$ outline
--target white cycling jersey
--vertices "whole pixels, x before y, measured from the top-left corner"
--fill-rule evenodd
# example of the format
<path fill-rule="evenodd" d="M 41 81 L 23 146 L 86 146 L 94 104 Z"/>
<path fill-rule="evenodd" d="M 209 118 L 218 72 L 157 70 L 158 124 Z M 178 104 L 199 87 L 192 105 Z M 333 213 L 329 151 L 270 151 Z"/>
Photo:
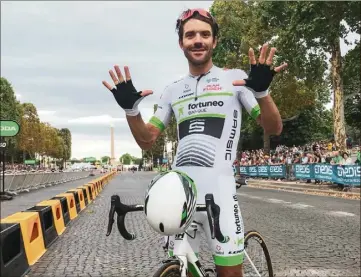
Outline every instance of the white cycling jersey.
<path fill-rule="evenodd" d="M 222 266 L 232 266 L 241 264 L 243 259 L 244 237 L 243 222 L 239 206 L 232 166 L 235 158 L 241 127 L 242 106 L 255 119 L 260 115 L 260 108 L 257 101 L 252 92 L 243 86 L 234 87 L 232 81 L 247 78 L 247 74 L 240 69 L 226 70 L 213 66 L 208 73 L 198 76 L 188 75 L 166 87 L 160 98 L 156 112 L 149 123 L 163 131 L 167 127 L 173 112 L 176 118 L 178 133 L 178 149 L 171 169 L 177 169 L 184 172 L 195 181 L 197 189 L 197 204 L 204 204 L 204 196 L 208 193 L 213 193 L 215 202 L 220 208 L 220 226 L 223 234 L 230 237 L 230 241 L 226 243 L 220 243 L 210 237 L 209 229 L 203 226 L 208 226 L 207 216 L 205 212 L 196 213 L 194 220 L 202 224 L 207 238 L 208 244 L 211 248 L 215 264 Z M 178 244 L 184 237 L 170 236 L 170 255 L 177 255 L 182 254 Z M 198 254 L 200 242 L 200 236 L 188 239 L 193 250 Z"/>
<path fill-rule="evenodd" d="M 237 69 L 228 70 L 213 66 L 207 73 L 199 76 L 193 76 L 189 74 L 166 87 L 160 98 L 157 109 L 150 123 L 163 131 L 167 126 L 174 112 L 178 128 L 178 147 L 172 168 L 181 170 L 185 167 L 195 167 L 199 170 L 213 169 L 220 173 L 233 176 L 232 164 L 235 158 L 240 133 L 242 110 L 242 105 L 255 120 L 260 113 L 260 109 L 257 101 L 252 92 L 243 86 L 233 86 L 232 81 L 247 78 L 247 74 L 243 70 Z"/>

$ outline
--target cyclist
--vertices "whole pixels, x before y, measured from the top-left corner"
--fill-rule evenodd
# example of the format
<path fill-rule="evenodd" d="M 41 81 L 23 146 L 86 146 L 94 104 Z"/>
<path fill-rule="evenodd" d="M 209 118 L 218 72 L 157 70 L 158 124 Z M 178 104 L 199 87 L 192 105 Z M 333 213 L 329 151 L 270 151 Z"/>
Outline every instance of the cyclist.
<path fill-rule="evenodd" d="M 212 61 L 212 53 L 217 44 L 218 25 L 210 13 L 202 9 L 192 9 L 182 13 L 176 24 L 179 37 L 179 45 L 188 61 L 190 73 L 167 86 L 160 97 L 156 112 L 147 125 L 143 120 L 138 109 L 139 102 L 154 91 L 149 90 L 137 91 L 133 85 L 128 67 L 124 66 L 125 80 L 119 67 L 114 65 L 115 73 L 110 69 L 109 73 L 115 86 L 103 81 L 104 86 L 112 92 L 118 104 L 124 109 L 130 129 L 139 146 L 143 149 L 150 149 L 154 143 L 167 126 L 173 112 L 177 122 L 179 143 L 172 169 L 183 171 L 192 178 L 197 186 L 198 196 L 197 203 L 204 204 L 205 193 L 213 193 L 215 202 L 220 206 L 220 221 L 221 231 L 231 238 L 229 242 L 222 244 L 210 238 L 210 229 L 204 228 L 214 259 L 218 276 L 223 277 L 235 277 L 242 276 L 243 250 L 243 240 L 244 234 L 242 217 L 238 203 L 232 167 L 236 152 L 241 126 L 241 111 L 243 106 L 247 111 L 264 129 L 266 133 L 278 135 L 282 132 L 282 121 L 278 110 L 269 94 L 268 89 L 275 73 L 285 68 L 286 64 L 270 69 L 276 48 L 272 48 L 267 57 L 268 45 L 264 44 L 257 62 L 253 50 L 249 50 L 251 69 L 249 76 L 240 69 L 227 70 L 215 66 Z M 197 254 L 200 240 L 196 237 L 191 243 L 193 249 Z M 208 227 L 206 215 L 196 219 Z"/>

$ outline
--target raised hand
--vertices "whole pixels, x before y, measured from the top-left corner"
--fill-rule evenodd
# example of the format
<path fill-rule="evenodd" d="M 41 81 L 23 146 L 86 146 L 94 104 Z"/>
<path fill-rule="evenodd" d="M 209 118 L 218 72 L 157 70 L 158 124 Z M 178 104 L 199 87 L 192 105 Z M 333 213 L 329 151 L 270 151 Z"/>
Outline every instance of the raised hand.
<path fill-rule="evenodd" d="M 124 69 L 126 79 L 124 80 L 122 73 L 118 65 L 113 66 L 117 75 L 114 74 L 113 70 L 109 70 L 109 73 L 113 81 L 115 86 L 111 86 L 108 82 L 104 81 L 102 82 L 105 87 L 112 92 L 119 106 L 124 109 L 127 115 L 132 116 L 136 116 L 139 112 L 138 105 L 143 98 L 153 93 L 153 91 L 149 90 L 137 91 L 134 86 L 132 82 L 130 72 L 128 66 L 125 66 Z"/>
<path fill-rule="evenodd" d="M 271 66 L 273 62 L 273 58 L 277 48 L 272 47 L 268 57 L 266 61 L 266 57 L 268 48 L 268 44 L 263 44 L 261 51 L 260 56 L 257 63 L 254 52 L 252 48 L 249 49 L 249 57 L 251 68 L 248 78 L 241 80 L 237 80 L 233 81 L 233 86 L 245 86 L 252 90 L 256 98 L 260 98 L 265 96 L 268 94 L 267 91 L 273 79 L 274 75 L 282 70 L 287 67 L 287 62 L 281 65 L 272 69 L 271 70 Z"/>

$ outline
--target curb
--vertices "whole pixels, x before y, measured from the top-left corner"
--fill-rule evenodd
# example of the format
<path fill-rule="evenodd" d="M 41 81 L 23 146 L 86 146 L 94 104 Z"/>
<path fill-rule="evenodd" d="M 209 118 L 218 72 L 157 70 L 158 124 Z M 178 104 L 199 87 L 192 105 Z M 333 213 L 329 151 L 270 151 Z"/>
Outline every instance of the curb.
<path fill-rule="evenodd" d="M 257 182 L 252 181 L 248 181 L 248 187 L 256 188 L 260 188 L 277 190 L 281 190 L 291 192 L 300 192 L 306 194 L 313 194 L 311 193 L 318 195 L 323 194 L 327 196 L 333 196 L 340 197 L 345 196 L 356 197 L 360 198 L 360 193 L 347 192 L 343 192 L 330 190 L 324 190 L 309 188 L 294 187 L 282 185 L 268 184 L 261 184 Z"/>
<path fill-rule="evenodd" d="M 248 183 L 260 185 L 261 186 L 266 185 L 272 185 L 280 187 L 285 187 L 298 188 L 304 190 L 311 190 L 330 191 L 348 193 L 360 194 L 360 192 L 350 191 L 345 191 L 337 190 L 337 186 L 323 185 L 304 184 L 302 183 L 291 183 L 271 181 L 257 180 L 248 180 Z"/>
<path fill-rule="evenodd" d="M 68 225 L 83 211 L 92 203 L 102 190 L 117 173 L 116 171 L 112 171 L 85 184 L 56 195 L 50 199 L 42 201 L 34 206 L 23 211 L 12 214 L 0 220 L 0 265 L 1 277 L 13 276 L 20 277 L 25 275 L 30 271 L 30 267 L 38 261 L 57 238 L 62 235 Z"/>

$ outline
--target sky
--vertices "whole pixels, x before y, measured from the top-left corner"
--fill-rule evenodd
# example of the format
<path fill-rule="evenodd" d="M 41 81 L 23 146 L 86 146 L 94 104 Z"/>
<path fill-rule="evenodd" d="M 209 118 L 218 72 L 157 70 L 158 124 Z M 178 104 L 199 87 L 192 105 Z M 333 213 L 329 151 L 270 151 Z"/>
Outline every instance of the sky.
<path fill-rule="evenodd" d="M 115 156 L 117 160 L 124 152 L 140 158 L 141 152 L 130 131 L 123 111 L 117 104 L 111 92 L 102 85 L 103 79 L 112 84 L 108 71 L 116 64 L 122 67 L 128 64 L 136 90 L 152 89 L 154 94 L 144 99 L 139 106 L 143 118 L 146 123 L 153 114 L 153 107 L 166 85 L 186 74 L 188 70 L 187 62 L 179 46 L 175 29 L 176 19 L 182 11 L 188 8 L 202 8 L 209 9 L 213 1 L 170 1 L 148 2 L 135 1 L 109 2 L 83 2 L 67 1 L 61 2 L 7 1 L 1 3 L 1 76 L 6 78 L 12 85 L 17 97 L 22 103 L 31 102 L 36 106 L 41 121 L 46 122 L 57 128 L 69 128 L 72 134 L 72 158 L 110 156 L 110 125 L 114 125 L 115 145 Z M 350 47 L 343 43 L 341 49 L 344 55 Z"/>

